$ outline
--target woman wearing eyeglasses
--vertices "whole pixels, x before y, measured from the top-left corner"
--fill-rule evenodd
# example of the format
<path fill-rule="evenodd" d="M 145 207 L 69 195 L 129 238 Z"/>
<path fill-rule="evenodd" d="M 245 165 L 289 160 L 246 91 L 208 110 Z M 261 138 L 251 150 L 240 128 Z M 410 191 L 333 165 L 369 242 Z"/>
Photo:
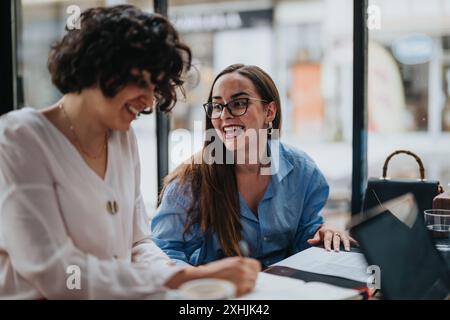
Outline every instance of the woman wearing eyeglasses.
<path fill-rule="evenodd" d="M 241 243 L 247 243 L 249 256 L 259 259 L 264 266 L 268 266 L 310 246 L 323 243 L 326 249 L 338 251 L 342 241 L 345 250 L 349 250 L 351 239 L 344 233 L 337 232 L 326 226 L 320 212 L 326 202 L 329 192 L 329 187 L 324 177 L 313 161 L 304 153 L 279 142 L 277 137 L 281 128 L 281 107 L 278 91 L 271 77 L 258 67 L 236 64 L 228 67 L 218 74 L 213 83 L 207 102 L 204 106 L 206 113 L 206 139 L 202 152 L 194 156 L 189 163 L 181 165 L 166 178 L 159 208 L 151 223 L 152 237 L 161 249 L 179 264 L 199 265 L 225 257 L 243 255 Z"/>
<path fill-rule="evenodd" d="M 92 8 L 82 13 L 80 22 L 81 28 L 70 31 L 52 47 L 49 58 L 49 68 L 54 85 L 63 93 L 61 100 L 42 111 L 26 108 L 8 113 L 0 118 L 0 299 L 120 299 L 161 298 L 168 288 L 175 289 L 188 280 L 203 278 L 218 278 L 233 281 L 239 295 L 253 289 L 260 266 L 259 262 L 253 259 L 234 257 L 196 268 L 179 268 L 149 238 L 147 214 L 140 191 L 140 165 L 136 139 L 130 126 L 140 113 L 157 107 L 162 111 L 170 110 L 176 102 L 175 88 L 182 85 L 182 71 L 190 66 L 191 50 L 179 40 L 178 34 L 168 20 L 159 15 L 146 13 L 132 6 L 125 5 L 107 8 Z M 159 104 L 153 107 L 154 97 Z"/>

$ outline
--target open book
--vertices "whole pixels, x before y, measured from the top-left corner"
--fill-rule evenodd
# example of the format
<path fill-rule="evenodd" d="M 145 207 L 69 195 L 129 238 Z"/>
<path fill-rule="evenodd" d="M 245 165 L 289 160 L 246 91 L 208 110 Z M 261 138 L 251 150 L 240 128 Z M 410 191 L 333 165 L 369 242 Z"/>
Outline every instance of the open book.
<path fill-rule="evenodd" d="M 257 281 L 255 289 L 250 293 L 240 297 L 237 299 L 250 300 L 354 300 L 361 299 L 361 296 L 357 290 L 343 288 L 319 282 L 309 282 L 307 283 L 301 280 L 260 272 Z"/>
<path fill-rule="evenodd" d="M 328 251 L 322 248 L 316 247 L 312 247 L 291 256 L 271 266 L 282 266 L 304 271 L 325 275 L 333 276 L 348 279 L 362 283 L 362 287 L 366 283 L 370 274 L 367 273 L 367 263 L 362 253 L 339 251 L 341 252 Z"/>

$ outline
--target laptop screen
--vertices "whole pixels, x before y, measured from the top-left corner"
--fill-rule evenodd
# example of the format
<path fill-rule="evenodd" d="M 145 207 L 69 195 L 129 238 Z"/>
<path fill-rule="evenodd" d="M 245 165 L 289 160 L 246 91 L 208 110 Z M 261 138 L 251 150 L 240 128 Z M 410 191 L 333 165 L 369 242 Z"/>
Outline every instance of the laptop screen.
<path fill-rule="evenodd" d="M 435 247 L 428 231 L 425 226 L 422 215 L 418 214 L 417 206 L 411 206 L 405 198 L 392 201 L 388 204 L 381 204 L 377 211 L 365 214 L 363 218 L 359 216 L 352 219 L 351 233 L 359 243 L 369 265 L 377 265 L 380 269 L 381 290 L 385 299 L 444 299 L 450 294 L 450 280 L 447 265 Z"/>

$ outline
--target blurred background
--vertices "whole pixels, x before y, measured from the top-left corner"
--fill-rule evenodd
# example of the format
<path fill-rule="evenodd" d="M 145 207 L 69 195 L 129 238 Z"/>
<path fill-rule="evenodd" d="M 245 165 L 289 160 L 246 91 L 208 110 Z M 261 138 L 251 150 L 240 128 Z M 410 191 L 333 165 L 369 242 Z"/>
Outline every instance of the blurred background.
<path fill-rule="evenodd" d="M 171 114 L 171 133 L 169 141 L 169 167 L 171 171 L 189 154 L 178 151 L 181 143 L 192 153 L 201 147 L 201 126 L 197 121 L 204 121 L 204 112 L 201 106 L 205 102 L 215 74 L 231 63 L 255 64 L 267 71 L 274 79 L 281 95 L 283 118 L 282 141 L 305 151 L 315 160 L 330 184 L 330 198 L 323 214 L 331 218 L 347 217 L 350 210 L 352 162 L 352 100 L 353 0 L 257 0 L 235 1 L 168 0 L 169 17 L 179 30 L 182 38 L 192 47 L 195 68 L 187 75 L 186 98 L 182 98 Z M 368 107 L 369 111 L 368 152 L 369 177 L 380 177 L 383 163 L 388 154 L 397 149 L 408 149 L 418 154 L 425 164 L 427 178 L 438 180 L 446 187 L 450 180 L 450 0 L 369 0 L 369 7 L 377 22 L 369 29 Z M 19 73 L 22 77 L 24 101 L 27 106 L 42 108 L 53 103 L 61 96 L 52 86 L 46 67 L 48 50 L 51 43 L 62 36 L 66 21 L 70 14 L 66 10 L 71 5 L 77 5 L 83 10 L 89 7 L 126 3 L 133 4 L 149 12 L 153 11 L 153 1 L 41 0 L 20 0 L 22 7 L 20 38 L 18 57 Z M 157 188 L 156 138 L 155 115 L 140 117 L 134 124 L 140 147 L 142 166 L 142 189 L 150 218 L 156 208 Z M 418 169 L 414 159 L 399 156 L 391 161 L 388 176 L 418 179 Z"/>

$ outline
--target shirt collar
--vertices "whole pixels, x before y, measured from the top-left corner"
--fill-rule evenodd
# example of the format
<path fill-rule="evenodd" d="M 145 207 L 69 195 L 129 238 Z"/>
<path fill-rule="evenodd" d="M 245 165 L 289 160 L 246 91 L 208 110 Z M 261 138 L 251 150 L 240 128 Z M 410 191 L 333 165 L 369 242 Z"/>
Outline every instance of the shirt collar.
<path fill-rule="evenodd" d="M 278 182 L 280 182 L 292 171 L 294 167 L 292 163 L 288 158 L 286 154 L 286 150 L 285 149 L 278 139 L 274 139 L 269 142 L 268 147 L 270 151 L 271 157 L 271 165 L 270 169 L 272 174 L 277 178 Z"/>

